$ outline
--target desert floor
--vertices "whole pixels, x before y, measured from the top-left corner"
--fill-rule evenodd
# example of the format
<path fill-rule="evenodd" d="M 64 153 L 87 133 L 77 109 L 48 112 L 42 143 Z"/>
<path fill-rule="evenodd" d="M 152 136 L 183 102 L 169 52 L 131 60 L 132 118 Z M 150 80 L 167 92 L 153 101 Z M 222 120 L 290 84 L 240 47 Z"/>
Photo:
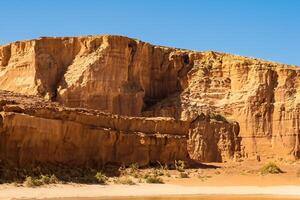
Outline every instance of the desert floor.
<path fill-rule="evenodd" d="M 276 162 L 278 166 L 282 169 L 284 173 L 276 174 L 271 174 L 261 175 L 261 168 L 264 164 L 264 162 L 243 161 L 245 162 L 219 163 L 209 163 L 203 168 L 185 170 L 189 177 L 187 178 L 180 178 L 178 170 L 167 170 L 168 176 L 163 175 L 160 177 L 164 180 L 164 184 L 149 184 L 141 182 L 134 178 L 130 178 L 137 184 L 131 185 L 116 184 L 109 179 L 107 185 L 87 184 L 77 184 L 73 183 L 45 185 L 33 188 L 25 186 L 21 184 L 4 184 L 0 185 L 0 199 L 27 198 L 47 198 L 70 197 L 121 197 L 175 195 L 222 195 L 226 194 L 231 195 L 275 195 L 272 197 L 290 197 L 300 199 L 300 162 Z M 149 169 L 142 169 L 139 173 L 146 173 Z"/>

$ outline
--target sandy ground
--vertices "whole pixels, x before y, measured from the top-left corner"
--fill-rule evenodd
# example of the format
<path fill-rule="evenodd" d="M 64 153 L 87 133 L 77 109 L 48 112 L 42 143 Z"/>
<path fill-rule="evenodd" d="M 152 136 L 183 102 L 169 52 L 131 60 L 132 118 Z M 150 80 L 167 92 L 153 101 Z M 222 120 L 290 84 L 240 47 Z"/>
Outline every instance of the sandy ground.
<path fill-rule="evenodd" d="M 289 196 L 293 198 L 300 198 L 300 186 L 270 186 L 266 187 L 250 186 L 200 186 L 183 186 L 166 184 L 162 185 L 154 184 L 141 184 L 139 185 L 130 186 L 124 185 L 108 185 L 104 186 L 98 185 L 58 185 L 47 187 L 31 188 L 7 186 L 1 188 L 0 199 L 27 198 L 34 198 L 38 199 L 47 198 L 55 198 L 70 197 L 74 198 L 85 197 L 104 197 L 145 196 L 177 195 L 211 195 L 209 194 L 218 195 L 264 195 Z"/>
<path fill-rule="evenodd" d="M 252 162 L 245 162 L 241 163 L 228 163 L 218 164 L 209 163 L 217 167 L 210 167 L 203 169 L 188 169 L 189 178 L 178 178 L 178 171 L 169 169 L 170 177 L 166 176 L 163 177 L 165 184 L 151 184 L 139 183 L 136 185 L 121 185 L 110 183 L 106 185 L 61 184 L 55 185 L 48 185 L 35 188 L 30 188 L 22 186 L 17 186 L 13 184 L 4 184 L 0 185 L 0 199 L 16 199 L 25 198 L 30 199 L 35 198 L 39 199 L 44 198 L 54 198 L 69 197 L 73 198 L 84 197 L 116 197 L 151 196 L 174 195 L 263 195 L 273 195 L 273 197 L 278 197 L 282 196 L 300 199 L 300 163 L 280 163 L 278 164 L 285 173 L 279 174 L 260 175 L 259 170 L 264 163 Z"/>

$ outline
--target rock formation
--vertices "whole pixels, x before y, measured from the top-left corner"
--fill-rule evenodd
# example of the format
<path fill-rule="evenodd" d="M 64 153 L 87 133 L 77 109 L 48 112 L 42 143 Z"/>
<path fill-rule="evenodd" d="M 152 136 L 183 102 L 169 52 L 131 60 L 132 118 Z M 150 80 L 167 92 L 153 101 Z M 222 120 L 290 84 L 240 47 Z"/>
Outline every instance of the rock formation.
<path fill-rule="evenodd" d="M 68 106 L 92 108 L 119 114 L 133 116 L 140 116 L 143 108 L 181 89 L 177 79 L 178 73 L 184 64 L 181 59 L 174 56 L 174 61 L 170 62 L 169 57 L 172 50 L 165 48 L 155 47 L 149 44 L 127 38 L 114 36 L 100 36 L 98 37 L 60 38 L 43 38 L 34 40 L 13 43 L 0 48 L 0 61 L 2 70 L 0 76 L 0 89 L 13 91 L 25 94 L 40 95 L 52 100 L 56 100 Z"/>
<path fill-rule="evenodd" d="M 42 38 L 34 40 L 17 42 L 0 47 L 0 89 L 28 95 L 40 96 L 68 107 L 93 109 L 124 116 L 129 124 L 134 124 L 134 119 L 157 119 L 164 121 L 167 117 L 187 123 L 188 128 L 181 128 L 187 137 L 187 148 L 191 158 L 202 161 L 222 161 L 240 155 L 244 158 L 260 157 L 265 158 L 273 157 L 292 158 L 300 158 L 299 118 L 298 109 L 299 68 L 250 58 L 214 52 L 200 52 L 157 46 L 125 37 L 105 35 L 105 36 L 70 37 L 62 38 Z M 148 127 L 142 130 L 136 129 L 136 131 L 147 132 Z M 213 119 L 212 115 L 218 118 L 216 123 Z"/>
<path fill-rule="evenodd" d="M 100 166 L 108 163 L 123 164 L 138 163 L 142 166 L 157 162 L 165 163 L 169 163 L 175 160 L 188 160 L 186 141 L 186 133 L 189 127 L 186 122 L 165 118 L 149 118 L 123 117 L 93 110 L 77 109 L 72 109 L 60 106 L 56 104 L 45 101 L 36 97 L 25 96 L 4 92 L 0 92 L 1 106 L 0 156 L 1 160 L 8 160 L 22 166 L 32 164 L 37 162 L 42 163 L 59 163 L 83 166 Z"/>
<path fill-rule="evenodd" d="M 160 117 L 152 118 L 120 116 L 102 112 L 95 110 L 63 107 L 56 103 L 52 103 L 35 96 L 27 96 L 9 92 L 1 91 L 0 96 L 0 160 L 6 160 L 20 166 L 29 165 L 36 163 L 56 163 L 83 166 L 89 166 L 98 167 L 107 164 L 123 164 L 128 165 L 132 163 L 137 163 L 141 166 L 143 166 L 158 162 L 168 164 L 174 163 L 175 160 L 179 160 L 190 161 L 189 157 L 187 143 L 187 138 L 189 131 L 197 137 L 197 131 L 190 129 L 191 125 L 188 121 L 177 120 L 170 118 Z M 190 155 L 198 160 L 218 160 L 220 161 L 233 158 L 235 152 L 217 145 L 208 149 L 203 150 L 205 157 L 192 156 L 200 153 L 193 148 L 200 148 L 203 146 L 196 144 L 189 147 Z M 205 141 L 218 141 L 231 144 L 236 138 L 230 138 L 222 139 L 212 137 Z M 201 120 L 202 124 L 197 125 L 197 127 L 210 127 L 210 119 L 206 118 L 205 123 Z M 194 137 L 189 143 L 193 144 L 197 141 Z M 221 149 L 224 155 L 219 154 Z M 218 122 L 221 126 L 225 124 Z"/>
<path fill-rule="evenodd" d="M 221 162 L 230 160 L 234 158 L 240 158 L 240 138 L 238 137 L 239 131 L 239 127 L 237 123 L 232 123 L 222 120 L 216 120 L 205 115 L 201 114 L 190 124 L 190 128 L 188 134 L 188 142 L 187 140 L 188 148 L 188 152 L 191 159 L 193 160 L 205 162 Z"/>

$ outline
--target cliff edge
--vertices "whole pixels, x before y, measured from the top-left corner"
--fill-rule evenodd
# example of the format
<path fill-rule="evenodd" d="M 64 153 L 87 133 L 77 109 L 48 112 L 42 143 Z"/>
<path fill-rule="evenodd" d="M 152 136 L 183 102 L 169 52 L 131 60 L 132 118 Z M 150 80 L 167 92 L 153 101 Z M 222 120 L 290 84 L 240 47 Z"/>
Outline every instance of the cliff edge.
<path fill-rule="evenodd" d="M 215 52 L 200 52 L 156 46 L 141 41 L 119 36 L 104 35 L 98 36 L 51 38 L 46 37 L 33 40 L 16 42 L 0 47 L 0 89 L 22 94 L 38 96 L 71 108 L 86 108 L 105 112 L 127 117 L 130 125 L 137 118 L 153 118 L 158 119 L 166 117 L 186 122 L 189 128 L 185 131 L 184 125 L 179 124 L 187 139 L 187 147 L 190 157 L 202 161 L 222 161 L 237 154 L 244 159 L 251 158 L 289 158 L 294 159 L 300 157 L 299 119 L 299 81 L 300 71 L 298 67 L 286 65 L 250 58 Z M 177 148 L 175 143 L 171 148 Z M 216 123 L 211 120 L 215 119 Z"/>

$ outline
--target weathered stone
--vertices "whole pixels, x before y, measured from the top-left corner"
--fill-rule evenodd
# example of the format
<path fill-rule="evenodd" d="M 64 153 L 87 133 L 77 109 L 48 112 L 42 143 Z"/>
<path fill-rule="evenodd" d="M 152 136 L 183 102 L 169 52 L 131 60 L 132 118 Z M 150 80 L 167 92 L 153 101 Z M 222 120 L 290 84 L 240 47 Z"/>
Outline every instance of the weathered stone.
<path fill-rule="evenodd" d="M 192 122 L 163 117 L 148 118 L 142 117 L 132 117 L 115 115 L 95 110 L 63 107 L 56 103 L 49 102 L 38 97 L 21 95 L 0 91 L 0 99 L 4 108 L 0 115 L 0 159 L 9 161 L 22 166 L 37 163 L 54 163 L 90 166 L 100 166 L 108 163 L 123 164 L 137 163 L 142 166 L 158 162 L 168 164 L 174 163 L 175 160 L 183 160 L 188 162 L 192 160 L 201 161 L 219 161 L 230 160 L 239 154 L 239 149 L 234 146 L 239 147 L 237 131 L 232 123 L 221 121 L 212 120 L 203 115 Z"/>
<path fill-rule="evenodd" d="M 159 162 L 169 164 L 174 163 L 175 160 L 189 160 L 187 149 L 187 144 L 186 133 L 189 128 L 188 122 L 165 118 L 156 118 L 122 117 L 96 111 L 64 108 L 52 103 L 41 100 L 43 104 L 38 104 L 34 102 L 33 98 L 23 96 L 11 97 L 19 105 L 4 105 L 5 109 L 0 114 L 0 160 L 7 160 L 21 166 L 39 163 L 65 164 L 79 166 L 100 166 L 108 163 L 121 164 L 127 165 L 133 163 L 137 163 L 141 166 Z M 4 98 L 3 92 L 0 92 L 0 98 Z M 29 98 L 29 103 L 25 101 Z"/>
<path fill-rule="evenodd" d="M 188 139 L 188 149 L 191 159 L 204 162 L 222 162 L 231 160 L 234 158 L 240 158 L 240 138 L 238 137 L 239 131 L 239 127 L 237 123 L 232 123 L 224 121 L 220 121 L 207 119 L 198 118 L 192 122 L 190 127 Z"/>
<path fill-rule="evenodd" d="M 202 138 L 209 138 L 213 137 L 218 141 L 224 131 L 230 145 L 212 145 L 223 153 L 233 156 L 232 149 L 240 149 L 241 156 L 245 158 L 259 157 L 263 159 L 268 157 L 295 158 L 300 158 L 299 113 L 299 101 L 298 94 L 300 69 L 296 67 L 249 58 L 221 53 L 211 52 L 199 52 L 156 46 L 126 37 L 105 35 L 99 36 L 55 38 L 43 38 L 35 40 L 17 42 L 0 47 L 0 89 L 31 95 L 38 95 L 70 107 L 91 108 L 120 115 L 154 117 L 170 117 L 184 121 L 191 122 L 203 113 L 219 113 L 227 119 L 238 122 L 240 140 L 241 144 L 238 148 L 236 129 L 229 131 L 236 126 L 234 122 L 227 126 L 224 121 L 221 125 L 224 129 L 209 121 L 208 128 L 194 127 L 192 135 Z M 192 157 L 206 161 L 224 160 L 226 156 L 219 157 L 203 146 L 192 146 L 200 143 L 192 138 L 189 148 Z M 119 123 L 117 129 L 128 126 L 128 123 L 137 130 L 145 131 L 156 124 L 154 120 L 144 125 L 133 125 L 134 118 L 129 117 Z M 165 131 L 164 126 L 170 126 L 158 121 L 159 131 Z M 64 115 L 80 119 L 80 115 L 74 114 L 69 116 L 66 112 Z M 53 116 L 63 119 L 58 113 L 54 112 Z M 101 126 L 112 122 L 104 120 Z M 206 145 L 213 144 L 208 141 L 201 141 Z M 115 124 L 119 117 L 113 117 Z M 190 150 L 191 146 L 200 151 Z M 87 122 L 93 119 L 84 118 Z M 36 112 L 51 112 L 40 110 Z"/>

